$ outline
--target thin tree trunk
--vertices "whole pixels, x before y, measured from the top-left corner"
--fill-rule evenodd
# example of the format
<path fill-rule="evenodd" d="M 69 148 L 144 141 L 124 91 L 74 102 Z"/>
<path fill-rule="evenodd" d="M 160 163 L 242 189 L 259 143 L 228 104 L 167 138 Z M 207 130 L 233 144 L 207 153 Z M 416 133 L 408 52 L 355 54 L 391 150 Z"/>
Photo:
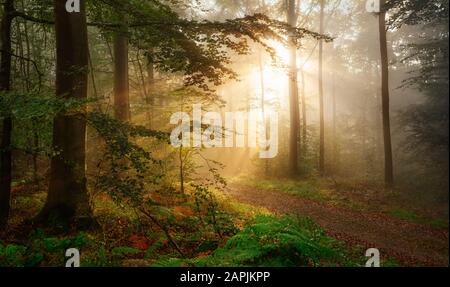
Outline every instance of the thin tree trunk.
<path fill-rule="evenodd" d="M 179 148 L 179 152 L 180 170 L 180 191 L 183 195 L 185 193 L 184 182 L 184 163 L 182 151 L 183 151 L 183 147 L 182 144 Z"/>
<path fill-rule="evenodd" d="M 300 117 L 299 112 L 298 86 L 297 77 L 297 46 L 296 40 L 293 35 L 289 35 L 289 41 L 290 45 L 289 50 L 290 57 L 289 80 L 290 113 L 290 128 L 289 151 L 289 163 L 290 173 L 294 176 L 298 174 L 298 153 L 299 141 L 300 125 L 299 121 Z M 287 19 L 288 24 L 292 27 L 296 27 L 297 21 L 296 0 L 288 0 Z"/>
<path fill-rule="evenodd" d="M 38 160 L 39 152 L 38 154 L 39 146 L 39 138 L 36 124 L 33 124 L 33 147 L 32 152 L 33 174 L 33 181 L 35 184 L 39 184 L 38 175 Z M 30 59 L 32 58 L 31 51 L 31 43 L 29 33 L 28 24 L 25 20 L 24 25 L 24 33 L 26 45 L 27 58 Z M 27 92 L 30 92 L 32 84 L 31 80 L 30 61 L 26 61 L 26 68 L 25 73 Z M 25 10 L 25 4 L 23 0 L 21 0 L 21 8 Z"/>
<path fill-rule="evenodd" d="M 151 53 L 153 53 L 153 49 L 150 49 L 149 54 L 147 57 L 147 90 L 147 94 L 146 101 L 148 113 L 148 119 L 150 128 L 153 128 L 153 124 L 155 116 L 155 111 L 154 107 L 156 103 L 154 92 L 155 76 L 155 69 Z"/>
<path fill-rule="evenodd" d="M 114 105 L 115 117 L 123 121 L 129 121 L 131 117 L 130 116 L 129 83 L 128 66 L 128 38 L 126 34 L 126 28 L 123 28 L 122 30 L 115 33 L 114 38 Z"/>
<path fill-rule="evenodd" d="M 24 30 L 26 45 L 27 56 L 30 60 L 31 58 L 31 50 L 30 35 L 27 21 L 25 21 L 24 24 Z M 30 80 L 31 74 L 30 69 L 31 71 L 31 63 L 30 61 L 26 61 L 26 65 L 27 85 L 27 90 L 28 92 L 31 88 L 31 84 Z M 21 6 L 24 11 L 25 9 L 25 4 L 23 0 L 21 2 Z"/>
<path fill-rule="evenodd" d="M 323 80 L 323 40 L 319 40 L 319 94 L 320 116 L 320 135 L 319 158 L 319 171 L 322 176 L 325 172 L 325 134 L 324 111 L 324 103 Z M 324 33 L 324 7 L 325 5 L 324 0 L 320 0 L 320 29 L 319 33 L 322 34 Z"/>
<path fill-rule="evenodd" d="M 3 119 L 0 147 L 0 230 L 6 226 L 8 220 L 10 209 L 11 190 L 12 170 L 11 138 L 12 130 L 12 117 L 7 117 Z M 0 91 L 9 91 L 11 87 L 11 29 L 14 9 L 13 0 L 6 0 L 3 5 L 3 15 L 0 30 L 1 53 L 0 72 Z"/>
<path fill-rule="evenodd" d="M 387 33 L 385 20 L 386 16 L 385 5 L 387 0 L 381 0 L 381 11 L 379 15 L 379 26 L 380 44 L 381 62 L 382 92 L 382 110 L 383 124 L 384 146 L 385 175 L 385 186 L 389 188 L 394 185 L 393 166 L 392 149 L 390 125 L 390 106 L 389 83 L 388 51 L 387 50 Z"/>
<path fill-rule="evenodd" d="M 304 72 L 303 68 L 301 68 L 300 72 L 301 72 L 302 92 L 302 96 L 301 94 L 302 99 L 301 103 L 302 107 L 302 137 L 303 147 L 302 151 L 306 156 L 307 148 L 307 118 L 306 109 L 307 111 L 306 104 L 306 94 Z"/>
<path fill-rule="evenodd" d="M 260 81 L 261 97 L 261 101 L 260 105 L 261 105 L 262 118 L 262 122 L 261 124 L 265 126 L 265 132 L 264 136 L 267 137 L 268 127 L 266 124 L 265 102 L 265 92 L 264 71 L 264 66 L 262 60 L 262 55 L 260 51 L 259 54 L 259 63 Z M 265 176 L 268 176 L 269 172 L 269 163 L 268 159 L 264 159 L 264 172 Z"/>
<path fill-rule="evenodd" d="M 367 146 L 367 103 L 368 94 L 364 94 L 362 97 L 361 114 L 361 157 L 363 160 L 364 171 L 364 175 L 366 178 L 369 174 L 369 163 L 367 159 L 367 155 L 368 151 Z"/>
<path fill-rule="evenodd" d="M 82 117 L 75 115 L 58 114 L 54 119 L 53 134 L 53 148 L 60 153 L 51 159 L 49 191 L 45 205 L 37 219 L 48 223 L 52 222 L 55 218 L 65 223 L 75 221 L 80 224 L 91 224 L 92 220 L 87 191 L 85 170 L 86 162 L 86 122 Z M 56 97 L 72 98 L 82 100 L 87 98 L 88 66 L 88 45 L 85 6 L 85 0 L 81 0 L 81 13 L 68 13 L 65 8 L 65 1 L 55 0 L 54 5 L 56 20 L 56 55 L 57 59 L 56 74 Z"/>
<path fill-rule="evenodd" d="M 140 50 L 138 49 L 136 53 L 136 62 L 138 67 L 140 80 L 141 82 L 141 88 L 143 92 L 143 99 L 147 105 L 148 93 L 148 86 L 146 83 L 146 79 L 140 57 Z M 147 119 L 149 119 L 148 106 L 146 109 L 146 113 Z"/>
<path fill-rule="evenodd" d="M 37 184 L 39 183 L 38 170 L 38 165 L 39 145 L 39 136 L 37 130 L 37 125 L 33 124 L 33 130 L 34 128 L 33 135 L 33 149 L 32 153 L 33 173 L 33 181 L 36 185 Z"/>
<path fill-rule="evenodd" d="M 333 72 L 333 80 L 332 101 L 332 107 L 333 127 L 333 132 L 332 130 L 333 136 L 333 151 L 334 173 L 337 173 L 339 170 L 339 161 L 338 148 L 337 127 L 337 115 L 336 94 L 336 85 L 335 72 Z"/>
<path fill-rule="evenodd" d="M 376 77 L 376 83 L 380 83 L 376 87 L 376 103 L 375 112 L 374 119 L 375 117 L 374 129 L 375 133 L 376 147 L 377 171 L 383 172 L 384 158 L 383 135 L 383 127 L 382 115 L 381 86 L 381 74 L 378 64 L 375 71 Z"/>

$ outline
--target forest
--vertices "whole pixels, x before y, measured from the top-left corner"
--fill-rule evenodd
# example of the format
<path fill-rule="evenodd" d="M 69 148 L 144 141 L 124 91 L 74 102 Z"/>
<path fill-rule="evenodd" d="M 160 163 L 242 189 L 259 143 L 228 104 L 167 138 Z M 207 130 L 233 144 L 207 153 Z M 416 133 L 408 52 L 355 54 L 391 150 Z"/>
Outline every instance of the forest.
<path fill-rule="evenodd" d="M 449 42 L 449 0 L 0 0 L 0 267 L 390 267 L 448 267 L 449 261 Z"/>

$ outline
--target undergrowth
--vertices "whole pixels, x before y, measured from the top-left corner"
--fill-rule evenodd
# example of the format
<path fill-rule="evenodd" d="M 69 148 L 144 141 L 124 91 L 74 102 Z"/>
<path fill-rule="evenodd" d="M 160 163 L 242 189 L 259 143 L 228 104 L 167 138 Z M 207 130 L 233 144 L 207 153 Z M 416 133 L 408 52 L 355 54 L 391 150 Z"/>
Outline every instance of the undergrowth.
<path fill-rule="evenodd" d="M 162 257 L 153 265 L 158 267 L 177 266 L 193 266 L 250 267 L 254 266 L 263 267 L 272 266 L 276 267 L 313 266 L 357 266 L 362 262 L 362 258 L 355 257 L 339 242 L 325 235 L 325 232 L 309 219 L 305 218 L 296 218 L 285 215 L 281 217 L 259 215 L 245 228 L 227 241 L 224 245 L 207 256 L 186 260 L 176 258 Z"/>

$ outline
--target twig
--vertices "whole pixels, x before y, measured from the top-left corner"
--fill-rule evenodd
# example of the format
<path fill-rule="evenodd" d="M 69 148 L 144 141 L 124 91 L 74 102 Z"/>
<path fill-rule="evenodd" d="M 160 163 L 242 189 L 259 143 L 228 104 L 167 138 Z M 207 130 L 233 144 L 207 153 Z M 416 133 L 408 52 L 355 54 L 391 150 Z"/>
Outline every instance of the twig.
<path fill-rule="evenodd" d="M 156 225 L 162 229 L 169 241 L 172 245 L 183 258 L 186 258 L 186 256 L 183 251 L 182 251 L 170 235 L 168 229 L 162 224 L 152 215 L 144 209 L 143 208 L 139 208 L 139 212 L 140 211 L 145 215 L 151 219 Z"/>

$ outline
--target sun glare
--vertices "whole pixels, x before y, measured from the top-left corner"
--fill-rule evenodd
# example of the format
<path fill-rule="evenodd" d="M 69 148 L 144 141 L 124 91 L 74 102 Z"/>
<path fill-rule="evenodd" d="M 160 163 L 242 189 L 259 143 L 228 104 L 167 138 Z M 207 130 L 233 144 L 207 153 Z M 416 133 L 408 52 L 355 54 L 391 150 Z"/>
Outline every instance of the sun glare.
<path fill-rule="evenodd" d="M 265 104 L 269 103 L 272 104 L 277 103 L 282 106 L 288 103 L 286 98 L 285 98 L 288 92 L 287 88 L 288 78 L 288 67 L 290 60 L 290 54 L 288 49 L 281 43 L 274 41 L 268 44 L 276 50 L 276 60 L 275 64 L 269 57 L 263 57 L 262 61 L 260 66 L 256 66 L 248 72 L 248 78 L 253 88 L 255 101 L 260 101 L 264 95 Z M 297 55 L 297 64 L 299 68 L 303 66 L 304 76 L 306 76 L 315 72 L 315 63 L 309 59 L 307 59 L 299 53 Z M 299 84 L 301 80 L 301 75 L 299 70 L 298 76 Z"/>
<path fill-rule="evenodd" d="M 278 42 L 274 42 L 272 45 L 276 52 L 276 58 L 282 62 L 282 64 L 286 65 L 289 63 L 290 59 L 289 50 L 282 44 Z"/>

